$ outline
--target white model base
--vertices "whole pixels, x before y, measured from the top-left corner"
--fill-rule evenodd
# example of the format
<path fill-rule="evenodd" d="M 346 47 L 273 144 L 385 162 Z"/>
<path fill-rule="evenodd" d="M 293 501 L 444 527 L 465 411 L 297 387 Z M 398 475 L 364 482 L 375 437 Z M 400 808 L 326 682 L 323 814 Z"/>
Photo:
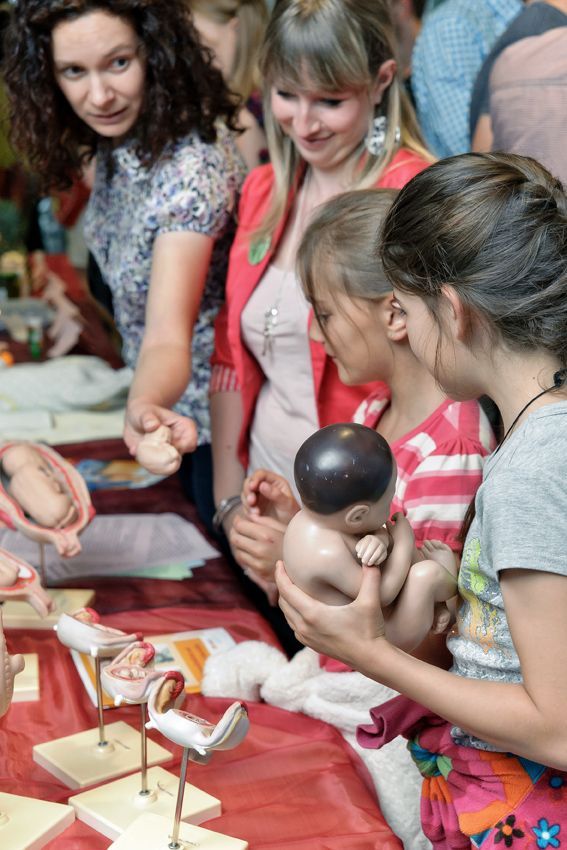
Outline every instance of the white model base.
<path fill-rule="evenodd" d="M 121 721 L 105 726 L 105 737 L 108 744 L 103 748 L 98 747 L 99 735 L 98 728 L 86 731 L 34 746 L 33 751 L 33 760 L 73 790 L 82 788 L 135 771 L 140 766 L 141 736 L 139 732 Z M 148 739 L 147 744 L 147 764 L 152 765 L 162 763 L 172 758 L 171 752 Z"/>
<path fill-rule="evenodd" d="M 141 815 L 107 850 L 170 850 L 173 825 L 172 821 L 157 815 L 147 813 Z M 247 842 L 199 827 L 182 823 L 180 829 L 178 842 L 180 850 L 247 850 L 248 846 Z"/>
<path fill-rule="evenodd" d="M 80 589 L 54 588 L 45 590 L 54 602 L 54 609 L 42 619 L 26 600 L 9 600 L 4 603 L 2 610 L 4 628 L 40 629 L 51 630 L 57 623 L 62 613 L 73 614 L 81 608 L 91 605 L 96 592 L 91 589 Z"/>
<path fill-rule="evenodd" d="M 14 681 L 14 689 L 12 702 L 16 702 L 35 701 L 39 700 L 39 676 L 38 655 L 35 653 L 23 654 L 25 662 L 25 667 L 23 671 L 17 675 Z"/>
<path fill-rule="evenodd" d="M 75 812 L 71 806 L 48 802 L 26 797 L 0 793 L 0 847 L 10 850 L 39 850 L 61 833 L 75 821 Z"/>
<path fill-rule="evenodd" d="M 69 798 L 69 804 L 73 806 L 76 812 L 77 818 L 109 838 L 114 839 L 127 829 L 133 821 L 143 813 L 149 812 L 167 818 L 169 822 L 173 823 L 179 783 L 179 778 L 160 767 L 153 767 L 148 771 L 147 778 L 148 793 L 144 795 L 140 794 L 141 784 L 141 772 L 131 775 Z M 187 823 L 198 824 L 221 815 L 221 802 L 216 798 L 186 782 L 181 819 Z"/>

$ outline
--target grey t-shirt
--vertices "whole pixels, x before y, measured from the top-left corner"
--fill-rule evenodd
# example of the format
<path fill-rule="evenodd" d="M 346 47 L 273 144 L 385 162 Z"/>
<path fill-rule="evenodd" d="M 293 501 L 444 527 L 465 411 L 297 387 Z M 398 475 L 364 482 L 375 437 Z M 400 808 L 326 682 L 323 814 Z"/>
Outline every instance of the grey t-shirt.
<path fill-rule="evenodd" d="M 448 639 L 448 646 L 454 657 L 453 672 L 463 677 L 515 683 L 522 681 L 520 664 L 508 626 L 498 574 L 505 569 L 528 569 L 567 575 L 566 533 L 567 529 L 567 402 L 556 402 L 534 411 L 486 462 L 483 471 L 483 481 L 476 495 L 476 514 L 466 539 L 459 575 L 459 591 L 463 600 L 457 618 L 457 633 Z M 458 743 L 488 750 L 496 749 L 491 745 L 472 737 L 458 728 L 453 728 L 453 737 Z"/>

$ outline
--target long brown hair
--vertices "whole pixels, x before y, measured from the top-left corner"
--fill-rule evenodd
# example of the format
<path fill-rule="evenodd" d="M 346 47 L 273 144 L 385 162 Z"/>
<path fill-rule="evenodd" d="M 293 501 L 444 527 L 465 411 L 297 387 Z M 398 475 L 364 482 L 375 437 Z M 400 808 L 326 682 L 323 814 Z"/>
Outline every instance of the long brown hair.
<path fill-rule="evenodd" d="M 516 155 L 495 153 L 491 154 L 467 154 L 442 160 L 416 176 L 401 190 L 386 219 L 382 233 L 376 241 L 376 253 L 383 263 L 385 271 L 396 288 L 422 299 L 443 333 L 440 306 L 443 285 L 451 284 L 472 320 L 481 322 L 493 339 L 504 342 L 512 351 L 544 350 L 556 358 L 561 367 L 567 366 L 567 198 L 561 182 L 533 159 Z M 463 543 L 475 513 L 474 500 L 466 513 L 460 537 Z"/>
<path fill-rule="evenodd" d="M 146 81 L 143 105 L 134 129 L 138 156 L 145 165 L 153 164 L 167 145 L 195 129 L 206 142 L 216 140 L 216 121 L 220 117 L 235 128 L 237 104 L 227 89 L 220 73 L 213 65 L 209 51 L 202 49 L 183 0 L 18 0 L 5 39 L 4 75 L 10 107 L 11 141 L 49 186 L 65 187 L 95 153 L 105 149 L 105 141 L 76 115 L 58 86 L 54 73 L 51 50 L 51 34 L 56 25 L 91 12 L 102 11 L 130 22 L 139 37 L 146 60 Z"/>
<path fill-rule="evenodd" d="M 544 349 L 556 357 L 561 366 L 567 366 L 567 199 L 561 183 L 533 159 L 516 155 L 495 153 L 491 154 L 465 154 L 440 161 L 414 177 L 400 192 L 387 217 L 376 250 L 388 276 L 398 289 L 422 298 L 438 322 L 443 285 L 451 284 L 470 316 L 481 322 L 493 336 L 517 351 Z"/>

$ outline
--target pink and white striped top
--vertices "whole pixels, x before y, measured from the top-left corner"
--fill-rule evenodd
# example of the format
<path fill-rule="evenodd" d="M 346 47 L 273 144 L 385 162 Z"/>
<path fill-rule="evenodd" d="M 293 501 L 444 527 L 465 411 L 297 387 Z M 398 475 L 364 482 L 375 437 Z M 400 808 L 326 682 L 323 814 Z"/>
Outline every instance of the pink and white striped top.
<path fill-rule="evenodd" d="M 448 399 L 415 429 L 390 445 L 398 466 L 398 479 L 391 513 L 403 511 L 413 528 L 418 548 L 427 539 L 441 540 L 459 554 L 462 548 L 458 537 L 466 511 L 482 479 L 482 469 L 485 458 L 495 448 L 496 442 L 492 429 L 484 412 L 477 401 L 456 402 Z M 375 429 L 389 404 L 389 397 L 383 388 L 369 396 L 361 403 L 352 420 Z"/>

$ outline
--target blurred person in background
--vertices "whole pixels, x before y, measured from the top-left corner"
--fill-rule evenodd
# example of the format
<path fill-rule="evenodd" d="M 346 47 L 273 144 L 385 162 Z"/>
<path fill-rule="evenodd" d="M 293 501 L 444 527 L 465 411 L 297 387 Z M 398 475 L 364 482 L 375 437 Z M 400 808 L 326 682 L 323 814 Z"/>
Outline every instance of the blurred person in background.
<path fill-rule="evenodd" d="M 412 86 L 419 120 L 427 145 L 438 157 L 446 157 L 470 150 L 469 114 L 472 89 L 481 65 L 496 40 L 522 8 L 522 0 L 445 0 L 440 6 L 424 17 L 422 29 L 416 41 L 412 57 Z"/>
<path fill-rule="evenodd" d="M 267 160 L 267 143 L 263 128 L 263 118 L 260 93 L 261 81 L 258 65 L 259 53 L 268 19 L 268 12 L 265 0 L 187 0 L 194 24 L 204 45 L 212 51 L 215 63 L 221 71 L 229 89 L 239 96 L 243 104 L 238 115 L 238 122 L 244 131 L 237 139 L 237 146 L 248 168 L 252 168 Z"/>

